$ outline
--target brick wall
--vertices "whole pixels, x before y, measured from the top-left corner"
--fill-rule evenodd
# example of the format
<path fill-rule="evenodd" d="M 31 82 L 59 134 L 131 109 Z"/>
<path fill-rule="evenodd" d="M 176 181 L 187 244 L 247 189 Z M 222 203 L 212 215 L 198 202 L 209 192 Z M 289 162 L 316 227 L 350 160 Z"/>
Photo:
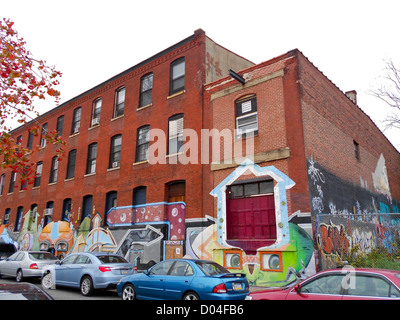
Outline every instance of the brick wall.
<path fill-rule="evenodd" d="M 55 155 L 55 147 L 49 144 L 31 157 L 33 164 L 43 160 L 43 170 L 40 188 L 34 188 L 30 185 L 24 192 L 17 187 L 12 194 L 7 194 L 11 172 L 7 170 L 4 190 L 0 204 L 0 217 L 3 217 L 6 208 L 11 208 L 10 224 L 14 223 L 18 206 L 24 206 L 24 215 L 35 202 L 38 206 L 38 212 L 42 217 L 47 201 L 54 201 L 53 221 L 61 220 L 63 199 L 72 198 L 74 217 L 74 224 L 78 217 L 78 208 L 82 206 L 83 196 L 93 195 L 94 210 L 104 216 L 106 197 L 107 192 L 118 191 L 118 206 L 132 205 L 133 188 L 140 186 L 147 186 L 147 203 L 165 201 L 165 183 L 177 180 L 186 180 L 186 218 L 202 216 L 202 197 L 198 195 L 201 188 L 202 169 L 200 165 L 184 165 L 178 164 L 170 165 L 162 164 L 152 165 L 145 163 L 134 165 L 136 150 L 137 129 L 143 125 L 161 129 L 168 133 L 168 118 L 179 113 L 184 113 L 184 126 L 199 131 L 202 125 L 202 98 L 201 91 L 204 80 L 204 32 L 198 32 L 193 36 L 159 54 L 88 91 L 40 117 L 40 124 L 48 123 L 49 130 L 55 130 L 58 116 L 64 115 L 63 137 L 67 144 L 64 158 L 59 163 L 57 184 L 48 184 L 52 157 Z M 168 98 L 169 92 L 170 63 L 180 57 L 185 57 L 185 92 L 177 96 Z M 153 72 L 153 101 L 150 107 L 139 110 L 140 78 L 148 72 Z M 120 169 L 109 169 L 110 140 L 115 134 L 122 134 L 122 144 Z M 113 119 L 115 90 L 122 86 L 126 88 L 124 116 Z M 97 142 L 96 174 L 85 175 L 88 147 L 92 142 Z M 92 102 L 99 97 L 103 98 L 99 126 L 91 128 Z M 75 179 L 65 180 L 67 168 L 69 150 L 77 149 Z M 82 107 L 80 133 L 70 137 L 73 111 L 76 107 Z M 28 134 L 25 128 L 21 127 L 13 132 L 13 137 L 22 134 L 23 145 L 27 144 Z M 39 144 L 40 137 L 35 137 L 33 145 Z"/>
<path fill-rule="evenodd" d="M 344 94 L 303 55 L 298 52 L 302 101 L 302 110 L 304 126 L 306 157 L 311 157 L 340 178 L 360 186 L 360 176 L 372 190 L 373 186 L 371 173 L 375 171 L 380 154 L 385 158 L 390 187 L 393 198 L 400 199 L 400 155 L 367 115 Z M 359 144 L 360 154 L 360 160 L 356 159 L 354 151 L 354 140 Z"/>

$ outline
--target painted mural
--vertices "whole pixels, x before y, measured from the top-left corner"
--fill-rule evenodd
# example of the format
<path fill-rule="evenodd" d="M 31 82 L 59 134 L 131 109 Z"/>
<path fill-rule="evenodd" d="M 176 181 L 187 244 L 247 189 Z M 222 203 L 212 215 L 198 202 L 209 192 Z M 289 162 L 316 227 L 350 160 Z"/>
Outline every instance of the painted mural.
<path fill-rule="evenodd" d="M 207 240 L 199 241 L 199 245 L 202 250 L 199 254 L 202 258 L 202 253 L 206 252 L 204 258 L 212 256 L 219 263 L 230 269 L 245 273 L 250 284 L 260 286 L 281 286 L 287 283 L 315 272 L 313 260 L 313 244 L 311 236 L 303 229 L 290 221 L 287 205 L 286 191 L 294 186 L 294 182 L 287 176 L 273 166 L 261 167 L 247 159 L 239 166 L 216 187 L 210 192 L 218 201 L 216 224 L 209 227 Z M 277 234 L 275 243 L 263 245 L 260 240 L 260 247 L 254 252 L 247 252 L 243 247 L 229 245 L 227 237 L 227 222 L 226 193 L 227 187 L 243 175 L 246 175 L 257 178 L 265 177 L 274 180 L 274 189 L 275 213 Z"/>
<path fill-rule="evenodd" d="M 394 243 L 399 240 L 400 224 L 399 204 L 397 200 L 392 198 L 383 155 L 380 155 L 375 171 L 371 173 L 371 177 L 360 177 L 360 185 L 352 184 L 339 178 L 320 165 L 312 158 L 308 159 L 308 180 L 310 193 L 311 209 L 312 218 L 314 222 L 315 233 L 316 261 L 318 268 L 322 270 L 338 267 L 354 248 L 359 252 L 367 254 L 376 248 L 382 247 L 390 251 Z M 368 180 L 372 180 L 373 190 L 369 188 Z"/>
<path fill-rule="evenodd" d="M 286 193 L 294 184 L 292 180 L 273 166 L 261 167 L 248 160 L 246 160 L 224 179 L 210 194 L 218 200 L 218 209 L 216 215 L 206 215 L 202 218 L 186 219 L 186 204 L 182 202 L 169 203 L 163 202 L 142 205 L 113 208 L 103 215 L 95 211 L 78 224 L 74 221 L 53 221 L 44 226 L 45 215 L 31 209 L 25 214 L 20 232 L 11 232 L 15 226 L 3 226 L 1 236 L 3 241 L 12 242 L 21 250 L 47 250 L 52 244 L 55 248 L 57 256 L 61 258 L 72 252 L 96 251 L 117 253 L 136 265 L 139 270 L 145 270 L 160 261 L 183 256 L 217 261 L 233 272 L 244 272 L 252 285 L 267 286 L 278 286 L 315 272 L 313 243 L 311 234 L 298 225 L 299 217 L 304 216 L 310 225 L 310 216 L 303 213 L 296 213 L 289 217 Z M 228 243 L 226 233 L 226 188 L 243 175 L 247 175 L 259 178 L 265 177 L 274 181 L 273 191 L 275 205 L 276 231 L 276 239 L 272 244 L 260 242 L 256 252 L 248 252 L 239 245 L 235 246 Z"/>

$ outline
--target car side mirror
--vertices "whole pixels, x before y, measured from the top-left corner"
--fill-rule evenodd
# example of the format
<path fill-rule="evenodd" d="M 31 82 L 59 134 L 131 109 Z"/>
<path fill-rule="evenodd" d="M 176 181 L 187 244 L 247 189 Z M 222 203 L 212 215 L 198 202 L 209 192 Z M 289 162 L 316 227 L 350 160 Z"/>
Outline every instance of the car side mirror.
<path fill-rule="evenodd" d="M 298 284 L 294 287 L 294 289 L 296 293 L 301 294 L 301 286 L 302 285 Z"/>
<path fill-rule="evenodd" d="M 58 260 L 54 263 L 57 265 L 61 265 L 61 261 Z"/>

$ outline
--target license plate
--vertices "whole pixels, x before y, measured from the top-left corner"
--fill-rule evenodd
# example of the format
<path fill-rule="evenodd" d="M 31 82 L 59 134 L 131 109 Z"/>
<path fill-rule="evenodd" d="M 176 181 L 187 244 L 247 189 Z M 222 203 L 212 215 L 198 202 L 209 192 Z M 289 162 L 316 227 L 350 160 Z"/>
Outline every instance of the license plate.
<path fill-rule="evenodd" d="M 238 291 L 243 289 L 242 284 L 238 283 L 233 283 L 233 290 Z"/>
<path fill-rule="evenodd" d="M 121 274 L 128 274 L 128 270 L 121 270 Z"/>

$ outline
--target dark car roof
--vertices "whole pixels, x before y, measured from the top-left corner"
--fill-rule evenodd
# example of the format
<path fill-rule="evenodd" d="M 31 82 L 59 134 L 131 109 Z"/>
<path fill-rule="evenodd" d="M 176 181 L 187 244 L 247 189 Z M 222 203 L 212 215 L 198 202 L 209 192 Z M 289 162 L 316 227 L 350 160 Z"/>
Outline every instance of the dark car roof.
<path fill-rule="evenodd" d="M 49 294 L 41 289 L 37 286 L 30 283 L 4 283 L 0 285 L 0 300 L 2 296 L 8 300 L 18 300 L 22 299 L 33 300 L 55 300 Z"/>

